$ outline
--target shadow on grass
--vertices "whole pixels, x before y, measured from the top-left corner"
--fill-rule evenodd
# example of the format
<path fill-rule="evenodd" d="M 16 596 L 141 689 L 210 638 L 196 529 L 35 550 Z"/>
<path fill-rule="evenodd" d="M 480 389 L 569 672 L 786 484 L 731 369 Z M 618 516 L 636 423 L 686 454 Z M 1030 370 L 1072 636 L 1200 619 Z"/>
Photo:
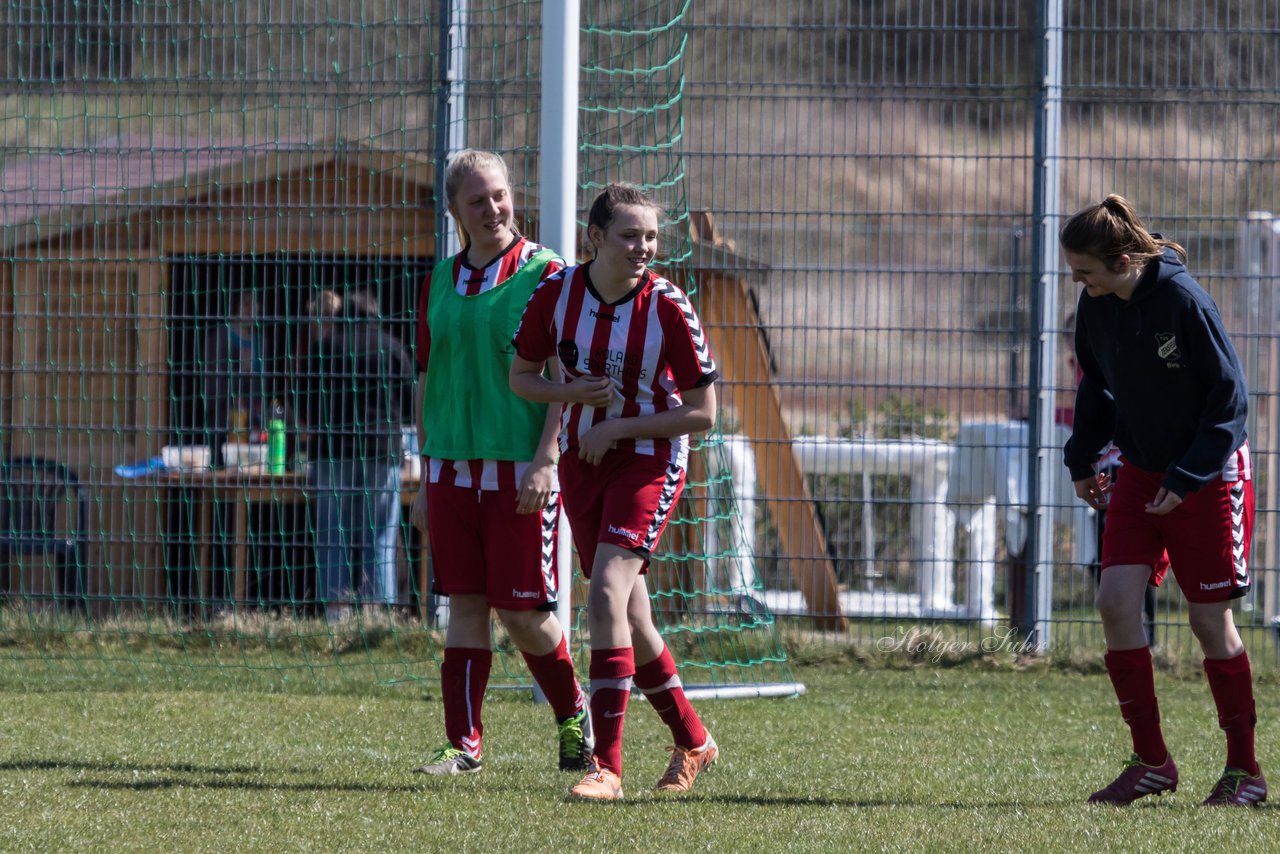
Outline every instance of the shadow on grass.
<path fill-rule="evenodd" d="M 143 780 L 117 780 L 85 779 L 69 781 L 66 785 L 70 787 L 116 790 L 149 791 L 175 788 L 265 791 L 312 791 L 410 793 L 423 790 L 423 785 L 399 785 L 305 782 L 267 782 L 243 779 L 216 779 L 252 775 L 309 775 L 316 769 L 282 768 L 247 765 L 218 766 L 183 763 L 145 764 L 53 759 L 29 759 L 0 762 L 0 771 L 73 771 L 107 773 L 159 774 L 164 776 Z"/>
<path fill-rule="evenodd" d="M 204 774 L 246 774 L 261 773 L 268 770 L 277 771 L 281 769 L 266 769 L 260 766 L 206 766 L 187 763 L 171 763 L 152 765 L 140 765 L 135 763 L 101 762 L 55 759 L 29 759 L 0 762 L 0 772 L 15 770 L 65 770 L 115 772 L 162 772 Z M 302 769 L 286 769 L 284 773 L 307 773 Z"/>
<path fill-rule="evenodd" d="M 713 803 L 731 806 L 795 807 L 838 807 L 860 809 L 907 806 L 909 803 L 895 801 L 853 798 L 785 796 L 715 795 L 685 799 L 657 794 L 645 799 L 627 802 L 634 806 L 649 806 L 665 802 L 673 805 L 695 803 Z"/>
<path fill-rule="evenodd" d="M 259 782 L 243 780 L 206 780 L 182 778 L 162 778 L 153 780 L 124 782 L 120 781 L 88 780 L 73 781 L 67 784 L 71 787 L 116 790 L 148 791 L 178 788 L 195 789 L 265 791 L 369 792 L 405 794 L 423 791 L 423 786 L 343 783 L 297 783 Z"/>
<path fill-rule="evenodd" d="M 1050 800 L 1029 800 L 1022 798 L 965 802 L 902 799 L 898 800 L 828 797 L 724 795 L 696 796 L 688 799 L 670 798 L 659 795 L 636 800 L 617 802 L 614 807 L 645 807 L 664 802 L 683 805 L 691 803 L 714 803 L 729 806 L 792 807 L 840 807 L 854 809 L 898 808 L 921 807 L 948 810 L 984 810 L 1035 809 L 1058 810 L 1073 805 L 1086 806 L 1082 799 Z M 1157 800 L 1139 802 L 1123 809 L 1172 809 L 1186 805 Z M 1280 803 L 1267 802 L 1254 808 L 1263 810 L 1280 809 Z M 1091 806 L 1091 810 L 1105 811 L 1114 808 Z M 1200 808 L 1197 800 L 1193 806 Z"/>

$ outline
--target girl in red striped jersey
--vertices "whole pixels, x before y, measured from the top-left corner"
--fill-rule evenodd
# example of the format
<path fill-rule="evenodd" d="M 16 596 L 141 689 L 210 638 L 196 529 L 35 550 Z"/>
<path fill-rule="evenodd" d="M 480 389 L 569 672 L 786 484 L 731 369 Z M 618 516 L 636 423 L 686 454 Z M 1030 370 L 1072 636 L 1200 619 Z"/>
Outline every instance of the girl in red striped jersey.
<path fill-rule="evenodd" d="M 445 187 L 449 208 L 466 240 L 464 251 L 437 264 L 420 291 L 417 331 L 419 442 L 424 458 L 424 479 L 410 511 L 413 523 L 427 534 L 432 556 L 435 593 L 450 597 L 450 607 L 441 677 L 447 743 L 415 771 L 439 776 L 481 771 L 482 703 L 491 666 L 490 608 L 495 609 L 557 717 L 561 770 L 584 770 L 592 753 L 591 722 L 556 613 L 557 581 L 555 562 L 559 501 L 554 459 L 560 407 L 534 404 L 512 395 L 507 382 L 512 350 L 510 339 L 530 295 L 540 281 L 565 266 L 555 253 L 522 237 L 516 229 L 508 169 L 501 157 L 490 152 L 467 150 L 454 155 L 446 168 Z"/>
<path fill-rule="evenodd" d="M 632 684 L 641 690 L 673 734 L 672 759 L 656 788 L 665 791 L 688 791 L 699 772 L 717 760 L 718 748 L 686 698 L 672 657 L 654 623 L 645 578 L 649 560 L 684 485 L 689 434 L 712 428 L 716 412 L 716 368 L 699 320 L 684 293 L 647 269 L 657 251 L 659 207 L 636 188 L 613 184 L 596 197 L 588 217 L 588 236 L 595 250 L 594 261 L 567 269 L 543 282 L 532 296 L 517 333 L 510 377 L 511 388 L 523 398 L 563 405 L 560 470 L 564 500 L 582 566 L 589 579 L 588 612 L 591 646 L 590 674 L 593 726 L 597 740 L 594 766 L 571 792 L 574 797 L 603 800 L 621 799 L 621 744 L 624 714 Z M 558 379 L 543 375 L 549 361 L 558 369 Z"/>

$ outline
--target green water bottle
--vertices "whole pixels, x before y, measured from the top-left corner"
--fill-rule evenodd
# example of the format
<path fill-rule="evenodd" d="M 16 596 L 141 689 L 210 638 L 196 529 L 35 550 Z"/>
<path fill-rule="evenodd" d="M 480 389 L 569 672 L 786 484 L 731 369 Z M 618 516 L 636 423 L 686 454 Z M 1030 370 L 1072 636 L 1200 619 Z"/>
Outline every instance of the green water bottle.
<path fill-rule="evenodd" d="M 283 406 L 278 402 L 273 402 L 271 414 L 268 424 L 268 474 L 273 475 L 282 475 L 286 473 L 286 424 Z"/>

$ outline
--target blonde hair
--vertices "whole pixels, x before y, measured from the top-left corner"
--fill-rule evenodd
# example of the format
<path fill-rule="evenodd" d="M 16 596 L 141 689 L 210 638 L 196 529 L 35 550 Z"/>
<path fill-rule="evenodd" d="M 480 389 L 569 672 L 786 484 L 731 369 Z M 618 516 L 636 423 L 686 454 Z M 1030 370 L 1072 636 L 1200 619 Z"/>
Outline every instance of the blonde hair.
<path fill-rule="evenodd" d="M 1175 242 L 1156 237 L 1147 229 L 1128 200 L 1116 194 L 1110 194 L 1102 202 L 1086 207 L 1072 216 L 1062 228 L 1059 235 L 1061 247 L 1070 252 L 1098 258 L 1108 269 L 1114 271 L 1120 255 L 1127 255 L 1134 264 L 1141 266 L 1162 255 L 1165 247 L 1173 249 L 1185 263 L 1187 256 L 1185 249 Z"/>
<path fill-rule="evenodd" d="M 510 185 L 510 173 L 505 160 L 499 155 L 490 151 L 475 149 L 464 149 L 450 155 L 447 159 L 444 178 L 446 199 L 450 205 L 454 203 L 463 178 L 471 174 L 486 170 L 492 170 L 500 174 L 506 182 Z"/>
<path fill-rule="evenodd" d="M 476 149 L 464 149 L 451 154 L 447 159 L 444 178 L 446 200 L 450 208 L 454 205 L 461 183 L 467 176 L 491 169 L 500 175 L 509 188 L 511 184 L 509 168 L 501 156 L 491 151 Z M 470 237 L 459 220 L 455 216 L 455 224 L 463 243 L 470 243 Z M 513 231 L 519 233 L 513 222 Z"/>

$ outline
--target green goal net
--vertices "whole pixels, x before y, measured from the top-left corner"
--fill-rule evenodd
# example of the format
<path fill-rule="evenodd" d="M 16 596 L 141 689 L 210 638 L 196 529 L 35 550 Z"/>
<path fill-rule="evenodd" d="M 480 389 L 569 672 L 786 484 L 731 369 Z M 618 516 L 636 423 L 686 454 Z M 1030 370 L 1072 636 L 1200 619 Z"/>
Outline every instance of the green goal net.
<path fill-rule="evenodd" d="M 358 601 L 338 615 L 316 570 L 315 487 L 307 440 L 324 440 L 326 424 L 305 423 L 315 379 L 340 366 L 314 364 L 308 348 L 328 294 L 367 296 L 366 323 L 411 355 L 418 288 L 439 253 L 435 186 L 439 151 L 455 144 L 498 150 L 513 164 L 521 217 L 536 238 L 541 3 L 529 2 L 255 2 L 0 0 L 3 88 L 0 104 L 0 439 L 4 540 L 0 548 L 0 663 L 5 677 L 48 686 L 93 677 L 171 679 L 218 673 L 229 684 L 407 682 L 437 679 L 448 601 L 431 594 L 429 548 L 407 522 L 407 508 L 422 474 L 405 430 L 400 495 L 405 511 L 383 597 Z M 583 3 L 578 209 L 607 181 L 626 180 L 651 190 L 672 212 L 661 271 L 699 300 L 701 271 L 681 157 L 685 2 Z M 772 616 L 761 604 L 746 528 L 755 524 L 733 462 L 740 449 L 712 434 L 696 450 L 688 488 L 652 569 L 654 607 L 689 685 L 748 695 L 798 692 Z M 389 357 L 359 367 L 380 373 L 386 410 L 412 421 L 403 366 Z M 497 656 L 494 683 L 527 687 L 529 677 L 517 655 Z M 580 606 L 571 627 L 580 654 L 587 634 Z M 442 39 L 445 18 L 455 26 L 453 44 Z M 497 649 L 515 651 L 499 632 Z"/>

